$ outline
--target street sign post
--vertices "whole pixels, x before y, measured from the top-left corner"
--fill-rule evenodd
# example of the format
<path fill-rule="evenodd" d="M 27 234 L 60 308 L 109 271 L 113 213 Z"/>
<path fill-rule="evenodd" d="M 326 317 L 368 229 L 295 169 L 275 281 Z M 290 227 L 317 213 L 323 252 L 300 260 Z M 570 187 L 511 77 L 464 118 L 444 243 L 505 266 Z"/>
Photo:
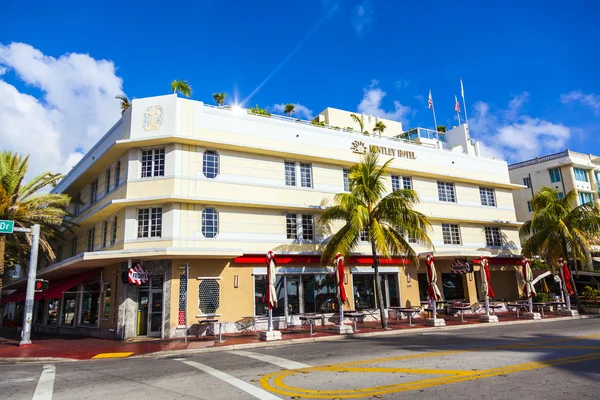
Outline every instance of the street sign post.
<path fill-rule="evenodd" d="M 7 234 L 12 234 L 14 229 L 14 221 L 8 220 L 0 220 L 0 233 Z"/>

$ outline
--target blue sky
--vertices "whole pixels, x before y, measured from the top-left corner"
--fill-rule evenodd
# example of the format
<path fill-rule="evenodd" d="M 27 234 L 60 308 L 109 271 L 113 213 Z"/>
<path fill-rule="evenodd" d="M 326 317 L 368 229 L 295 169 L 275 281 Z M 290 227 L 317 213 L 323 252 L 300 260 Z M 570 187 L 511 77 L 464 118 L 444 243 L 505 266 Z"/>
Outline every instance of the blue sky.
<path fill-rule="evenodd" d="M 49 157 L 51 168 L 68 168 L 118 117 L 118 103 L 112 98 L 121 91 L 134 98 L 167 93 L 170 80 L 178 78 L 189 80 L 194 90 L 193 99 L 212 102 L 212 92 L 226 91 L 230 101 L 246 99 L 270 73 L 276 72 L 247 103 L 276 110 L 279 103 L 296 103 L 303 116 L 315 115 L 328 106 L 401 120 L 408 127 L 434 125 L 425 99 L 432 89 L 439 124 L 457 124 L 453 106 L 455 94 L 460 96 L 459 77 L 464 81 L 472 136 L 483 141 L 487 154 L 514 161 L 565 149 L 600 154 L 600 143 L 595 133 L 600 131 L 600 81 L 598 77 L 600 26 L 597 22 L 600 6 L 597 1 L 454 1 L 314 0 L 279 2 L 269 1 L 188 1 L 164 2 L 138 1 L 6 2 L 0 5 L 0 138 L 9 149 L 32 152 L 32 157 Z M 16 138 L 30 138 L 25 148 Z M 277 71 L 276 67 L 288 56 L 287 62 Z"/>

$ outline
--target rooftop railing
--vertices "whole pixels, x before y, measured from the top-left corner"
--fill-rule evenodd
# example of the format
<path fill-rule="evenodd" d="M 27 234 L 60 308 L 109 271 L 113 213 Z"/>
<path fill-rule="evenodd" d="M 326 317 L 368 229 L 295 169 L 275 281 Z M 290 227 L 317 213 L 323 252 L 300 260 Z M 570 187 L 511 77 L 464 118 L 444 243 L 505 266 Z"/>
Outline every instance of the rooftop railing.
<path fill-rule="evenodd" d="M 422 128 L 413 128 L 395 137 L 410 141 L 416 141 L 420 139 L 425 139 L 434 140 L 445 141 L 445 136 L 443 132 Z"/>
<path fill-rule="evenodd" d="M 534 159 L 528 160 L 521 162 L 509 165 L 508 168 L 510 170 L 524 167 L 556 159 L 564 157 L 569 155 L 568 149 L 561 152 L 548 155 L 541 157 L 537 157 Z"/>

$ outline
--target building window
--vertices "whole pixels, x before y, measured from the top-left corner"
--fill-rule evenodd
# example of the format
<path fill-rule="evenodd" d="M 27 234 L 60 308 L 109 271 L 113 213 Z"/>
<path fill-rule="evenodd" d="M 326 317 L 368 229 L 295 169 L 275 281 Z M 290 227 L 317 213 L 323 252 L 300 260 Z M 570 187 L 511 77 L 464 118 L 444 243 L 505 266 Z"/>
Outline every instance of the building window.
<path fill-rule="evenodd" d="M 412 181 L 411 177 L 403 176 L 392 175 L 391 177 L 392 185 L 392 191 L 394 191 L 402 189 L 412 189 Z"/>
<path fill-rule="evenodd" d="M 350 182 L 349 175 L 350 171 L 347 169 L 343 169 L 343 179 L 344 191 L 349 192 L 350 190 Z"/>
<path fill-rule="evenodd" d="M 297 239 L 297 218 L 296 214 L 288 213 L 285 214 L 286 220 L 286 229 L 287 239 Z"/>
<path fill-rule="evenodd" d="M 220 158 L 217 152 L 212 150 L 206 150 L 203 155 L 203 172 L 204 176 L 211 179 L 216 177 L 219 173 L 219 162 Z"/>
<path fill-rule="evenodd" d="M 71 249 L 70 256 L 73 257 L 77 254 L 77 238 L 75 235 L 71 241 Z"/>
<path fill-rule="evenodd" d="M 551 183 L 561 182 L 560 181 L 560 172 L 559 168 L 554 168 L 549 170 L 550 179 Z"/>
<path fill-rule="evenodd" d="M 121 160 L 117 161 L 115 168 L 115 189 L 119 187 L 121 178 Z"/>
<path fill-rule="evenodd" d="M 82 284 L 81 297 L 81 312 L 79 318 L 79 323 L 83 325 L 92 325 L 96 326 L 98 323 L 100 300 L 100 282 Z"/>
<path fill-rule="evenodd" d="M 69 326 L 73 327 L 75 322 L 75 317 L 77 302 L 77 294 L 73 292 L 65 292 L 62 299 L 61 316 L 61 325 L 65 326 Z M 71 289 L 77 289 L 75 287 Z"/>
<path fill-rule="evenodd" d="M 57 299 L 47 299 L 45 308 L 47 313 L 46 323 L 47 327 L 49 325 L 54 325 L 54 327 L 57 323 L 58 313 L 58 304 L 59 300 Z"/>
<path fill-rule="evenodd" d="M 44 300 L 40 300 L 35 302 L 35 303 L 34 324 L 38 325 L 42 325 L 43 323 L 45 307 Z"/>
<path fill-rule="evenodd" d="M 583 192 L 579 192 L 578 195 L 579 199 L 579 203 L 580 205 L 588 203 L 593 202 L 593 197 L 592 193 Z"/>
<path fill-rule="evenodd" d="M 501 247 L 502 245 L 501 230 L 497 227 L 484 227 L 485 231 L 486 245 L 489 247 Z"/>
<path fill-rule="evenodd" d="M 98 199 L 98 179 L 96 179 L 92 181 L 90 187 L 90 204 L 91 204 L 95 203 Z"/>
<path fill-rule="evenodd" d="M 165 148 L 157 149 L 142 150 L 142 164 L 141 177 L 144 178 L 149 177 L 164 176 L 165 168 Z"/>
<path fill-rule="evenodd" d="M 453 183 L 443 182 L 437 182 L 438 188 L 438 196 L 440 201 L 449 202 L 456 202 L 455 188 Z"/>
<path fill-rule="evenodd" d="M 460 230 L 459 225 L 453 224 L 442 224 L 443 240 L 444 244 L 457 245 L 461 245 Z"/>
<path fill-rule="evenodd" d="M 104 285 L 103 302 L 103 306 L 102 317 L 107 319 L 110 315 L 111 304 L 112 296 L 112 287 L 111 283 L 105 283 Z"/>
<path fill-rule="evenodd" d="M 360 241 L 365 242 L 369 242 L 369 232 L 367 228 L 360 230 L 359 235 Z"/>
<path fill-rule="evenodd" d="M 111 183 L 111 170 L 110 168 L 106 170 L 105 175 L 105 195 L 109 193 L 110 193 Z"/>
<path fill-rule="evenodd" d="M 575 181 L 576 180 L 582 182 L 589 182 L 588 174 L 586 170 L 578 168 L 574 168 Z"/>
<path fill-rule="evenodd" d="M 528 212 L 532 212 L 533 210 L 532 204 L 531 201 L 527 201 Z"/>
<path fill-rule="evenodd" d="M 309 164 L 300 163 L 300 178 L 301 187 L 305 187 L 310 188 L 312 187 L 312 182 L 311 165 Z"/>
<path fill-rule="evenodd" d="M 418 242 L 418 241 L 415 236 L 413 236 L 410 234 L 407 235 L 408 241 L 408 243 L 411 244 L 417 244 Z"/>
<path fill-rule="evenodd" d="M 295 163 L 293 162 L 285 162 L 285 182 L 286 186 L 296 186 L 296 176 Z"/>
<path fill-rule="evenodd" d="M 89 230 L 88 229 L 87 246 L 87 252 L 91 252 L 94 250 L 95 232 L 95 227 Z"/>
<path fill-rule="evenodd" d="M 255 316 L 267 315 L 268 311 L 267 298 L 268 284 L 267 275 L 254 275 L 255 299 Z M 285 293 L 284 276 L 277 273 L 275 287 L 277 295 L 277 307 L 273 311 L 273 316 L 285 316 Z"/>
<path fill-rule="evenodd" d="M 562 192 L 557 192 L 557 199 L 561 199 L 564 198 L 564 193 Z"/>
<path fill-rule="evenodd" d="M 103 223 L 102 242 L 102 247 L 107 247 L 110 245 L 109 238 L 109 221 L 107 220 Z"/>
<path fill-rule="evenodd" d="M 302 239 L 305 240 L 313 240 L 314 238 L 314 220 L 313 215 L 307 214 L 302 214 L 301 219 L 302 217 Z"/>
<path fill-rule="evenodd" d="M 138 212 L 138 238 L 157 237 L 161 237 L 162 227 L 162 206 L 157 208 L 139 209 Z"/>
<path fill-rule="evenodd" d="M 464 301 L 465 297 L 464 289 L 463 284 L 463 276 L 458 274 L 448 273 L 441 273 L 441 279 L 443 296 L 445 300 L 460 300 Z"/>
<path fill-rule="evenodd" d="M 202 233 L 204 237 L 209 238 L 215 238 L 218 233 L 218 215 L 217 211 L 213 208 L 205 208 L 202 212 Z"/>
<path fill-rule="evenodd" d="M 523 180 L 523 185 L 530 189 L 532 188 L 531 180 L 530 177 L 524 177 Z"/>
<path fill-rule="evenodd" d="M 479 191 L 480 189 L 480 194 L 481 204 L 484 206 L 490 206 L 494 207 L 496 206 L 495 195 L 494 189 L 490 188 L 479 187 Z"/>
<path fill-rule="evenodd" d="M 115 245 L 117 238 L 118 219 L 118 217 L 116 216 L 114 216 L 113 220 L 111 238 L 111 245 Z"/>
<path fill-rule="evenodd" d="M 199 302 L 198 304 L 200 312 L 205 315 L 210 314 L 214 314 L 219 309 L 220 303 L 220 288 L 219 284 L 216 279 L 204 279 L 199 285 L 198 292 L 198 296 Z"/>

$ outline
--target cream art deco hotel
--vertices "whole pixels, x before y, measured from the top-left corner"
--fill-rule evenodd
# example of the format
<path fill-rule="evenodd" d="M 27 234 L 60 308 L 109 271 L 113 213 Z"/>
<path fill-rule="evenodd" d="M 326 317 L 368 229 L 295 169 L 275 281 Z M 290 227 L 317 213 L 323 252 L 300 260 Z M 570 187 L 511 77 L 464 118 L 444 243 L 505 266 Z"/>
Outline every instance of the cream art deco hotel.
<path fill-rule="evenodd" d="M 464 299 L 472 303 L 481 299 L 479 273 L 462 273 L 451 266 L 460 260 L 470 262 L 477 272 L 479 257 L 488 256 L 496 297 L 514 300 L 520 295 L 520 246 L 512 192 L 523 186 L 511 183 L 506 162 L 481 156 L 478 142 L 470 138 L 467 125 L 457 126 L 442 135 L 427 129 L 404 130 L 401 123 L 383 119 L 387 127 L 382 135 L 363 134 L 349 112 L 327 107 L 313 123 L 289 117 L 256 115 L 238 107 L 218 107 L 170 95 L 133 100 L 131 107 L 53 190 L 71 195 L 74 233 L 68 233 L 64 242 L 54 244 L 58 260 L 40 269 L 37 277 L 50 280 L 50 289 L 36 297 L 33 322 L 37 330 L 123 339 L 138 336 L 178 337 L 204 317 L 222 321 L 224 331 L 236 331 L 246 318 L 266 316 L 266 253 L 273 250 L 278 261 L 276 327 L 296 323 L 299 313 L 329 313 L 335 296 L 332 265 L 320 265 L 320 249 L 339 226 L 322 226 L 318 219 L 335 194 L 348 190 L 348 169 L 373 145 L 384 160 L 393 159 L 387 181 L 388 189 L 413 188 L 422 200 L 416 207 L 430 219 L 433 251 L 408 238 L 421 258 L 420 267 L 400 258 L 380 261 L 385 306 L 416 305 L 426 298 L 425 253 L 434 251 L 439 277 L 438 285 L 445 299 Z M 344 281 L 349 298 L 348 309 L 369 310 L 375 309 L 374 278 L 369 244 L 363 243 L 354 254 L 347 256 Z M 21 308 L 24 280 L 8 283 L 6 289 L 16 289 L 11 298 Z M 364 131 L 372 132 L 378 117 L 363 115 Z"/>

